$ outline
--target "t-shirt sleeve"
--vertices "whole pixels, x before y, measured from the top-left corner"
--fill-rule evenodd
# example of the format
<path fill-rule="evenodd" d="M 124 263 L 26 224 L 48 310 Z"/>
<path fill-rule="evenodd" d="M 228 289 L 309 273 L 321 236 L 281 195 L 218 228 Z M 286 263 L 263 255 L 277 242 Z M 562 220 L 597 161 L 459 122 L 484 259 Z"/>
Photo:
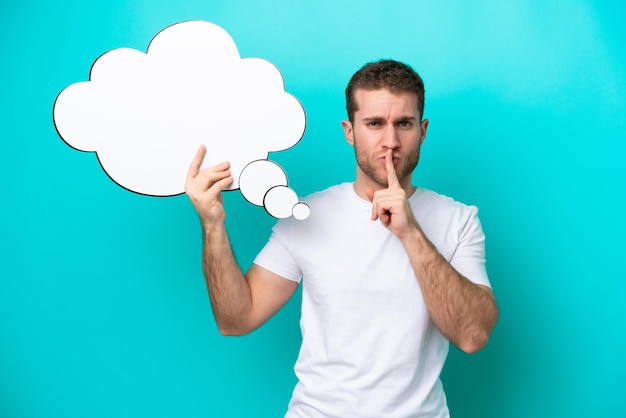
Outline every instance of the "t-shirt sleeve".
<path fill-rule="evenodd" d="M 291 247 L 289 243 L 292 242 L 293 224 L 292 226 L 293 218 L 288 218 L 279 220 L 274 227 L 267 243 L 254 260 L 255 264 L 280 276 L 291 281 L 300 282 L 302 277 L 302 273 L 293 255 Z"/>
<path fill-rule="evenodd" d="M 466 219 L 466 221 L 459 231 L 459 244 L 452 257 L 450 263 L 459 273 L 474 283 L 491 287 L 486 270 L 485 247 L 485 238 L 481 224 L 478 215 L 478 209 L 474 206 L 469 206 L 469 215 Z"/>

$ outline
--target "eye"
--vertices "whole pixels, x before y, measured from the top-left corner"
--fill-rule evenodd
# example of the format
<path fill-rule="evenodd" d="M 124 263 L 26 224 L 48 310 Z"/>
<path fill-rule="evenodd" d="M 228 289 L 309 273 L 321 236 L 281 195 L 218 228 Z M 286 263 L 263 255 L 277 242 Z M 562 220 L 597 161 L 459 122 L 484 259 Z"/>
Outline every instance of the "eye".
<path fill-rule="evenodd" d="M 412 127 L 412 123 L 409 121 L 400 121 L 399 123 L 398 121 L 398 126 L 402 128 L 408 128 Z"/>

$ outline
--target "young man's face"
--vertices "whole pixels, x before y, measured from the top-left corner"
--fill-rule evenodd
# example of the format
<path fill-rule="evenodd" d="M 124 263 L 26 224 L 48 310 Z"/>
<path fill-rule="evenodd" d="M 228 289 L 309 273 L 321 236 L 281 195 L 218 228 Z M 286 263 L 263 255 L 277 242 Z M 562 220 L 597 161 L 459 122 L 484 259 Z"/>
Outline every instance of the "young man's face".
<path fill-rule="evenodd" d="M 354 92 L 358 110 L 354 113 L 353 122 L 345 121 L 342 124 L 347 141 L 354 146 L 357 162 L 357 183 L 364 188 L 371 188 L 375 190 L 387 187 L 387 174 L 385 166 L 385 155 L 388 149 L 392 149 L 395 168 L 402 187 L 408 190 L 411 186 L 412 173 L 418 163 L 420 152 L 420 147 L 426 135 L 428 120 L 421 121 L 416 94 L 409 92 L 393 93 L 386 89 L 372 90 L 359 89 Z"/>

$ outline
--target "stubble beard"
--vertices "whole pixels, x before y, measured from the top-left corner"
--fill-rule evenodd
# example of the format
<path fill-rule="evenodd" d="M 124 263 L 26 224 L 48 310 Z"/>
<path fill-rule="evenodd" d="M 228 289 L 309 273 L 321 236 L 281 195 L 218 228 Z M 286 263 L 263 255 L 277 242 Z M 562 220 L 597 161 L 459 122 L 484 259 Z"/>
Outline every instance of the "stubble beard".
<path fill-rule="evenodd" d="M 355 137 L 354 145 L 356 160 L 361 171 L 369 178 L 382 187 L 388 187 L 388 182 L 386 170 L 380 170 L 380 163 L 376 157 L 367 155 L 359 149 L 358 142 Z M 395 167 L 397 176 L 401 184 L 407 177 L 411 176 L 419 161 L 420 153 L 419 147 L 406 155 L 402 155 L 398 165 Z"/>

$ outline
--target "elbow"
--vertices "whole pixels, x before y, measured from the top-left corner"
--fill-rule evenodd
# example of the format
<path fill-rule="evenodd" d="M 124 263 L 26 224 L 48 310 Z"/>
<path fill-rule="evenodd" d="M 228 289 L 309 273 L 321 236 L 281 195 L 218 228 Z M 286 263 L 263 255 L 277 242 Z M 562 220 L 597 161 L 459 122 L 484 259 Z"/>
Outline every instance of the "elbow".
<path fill-rule="evenodd" d="M 235 315 L 221 313 L 221 312 L 214 310 L 213 313 L 213 317 L 218 331 L 222 336 L 233 337 L 243 336 L 253 331 L 250 325 L 250 321 L 246 319 L 246 315 L 240 313 Z"/>
<path fill-rule="evenodd" d="M 245 335 L 246 333 L 241 331 L 230 328 L 218 327 L 218 329 L 219 333 L 223 336 L 230 337 L 236 337 Z"/>
<path fill-rule="evenodd" d="M 487 344 L 490 338 L 493 329 L 497 321 L 497 314 L 494 319 L 491 323 L 486 326 L 480 327 L 467 334 L 465 338 L 459 341 L 455 344 L 459 349 L 468 354 L 472 354 L 476 353 L 484 348 Z"/>
<path fill-rule="evenodd" d="M 218 321 L 216 322 L 219 333 L 223 336 L 230 337 L 238 337 L 246 335 L 254 330 L 239 324 L 230 324 Z"/>
<path fill-rule="evenodd" d="M 489 339 L 489 333 L 485 332 L 480 335 L 476 335 L 471 338 L 468 338 L 456 344 L 459 349 L 464 352 L 468 354 L 474 354 L 480 351 L 486 346 Z"/>
<path fill-rule="evenodd" d="M 489 315 L 487 315 L 481 323 L 475 323 L 462 341 L 456 344 L 459 349 L 468 354 L 473 354 L 483 349 L 487 344 L 490 338 L 492 332 L 499 318 L 499 311 L 494 300 L 494 306 Z"/>

